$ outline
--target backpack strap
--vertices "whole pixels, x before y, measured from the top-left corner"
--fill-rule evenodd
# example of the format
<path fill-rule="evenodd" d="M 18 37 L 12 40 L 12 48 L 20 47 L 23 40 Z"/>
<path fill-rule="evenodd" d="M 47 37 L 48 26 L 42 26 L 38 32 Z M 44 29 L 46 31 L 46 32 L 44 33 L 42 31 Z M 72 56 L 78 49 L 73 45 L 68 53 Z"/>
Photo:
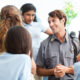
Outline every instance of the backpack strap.
<path fill-rule="evenodd" d="M 70 35 L 72 42 L 72 43 L 74 47 L 74 62 L 76 62 L 76 57 L 79 52 L 79 41 L 77 37 L 76 36 L 75 32 L 71 32 Z"/>

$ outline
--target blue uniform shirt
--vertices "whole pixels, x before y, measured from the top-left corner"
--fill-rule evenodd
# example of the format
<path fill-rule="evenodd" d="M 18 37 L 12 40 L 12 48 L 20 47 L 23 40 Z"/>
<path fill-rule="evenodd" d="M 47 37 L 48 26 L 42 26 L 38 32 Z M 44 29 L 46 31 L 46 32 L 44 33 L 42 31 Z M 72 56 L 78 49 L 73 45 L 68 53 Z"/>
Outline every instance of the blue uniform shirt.
<path fill-rule="evenodd" d="M 74 80 L 80 80 L 80 62 L 76 62 L 78 63 L 75 63 L 73 67 L 74 69 Z"/>
<path fill-rule="evenodd" d="M 32 65 L 31 60 L 29 56 L 25 54 L 11 54 L 4 52 L 6 53 L 1 54 L 0 57 L 0 80 L 29 80 L 31 72 L 31 69 Z"/>
<path fill-rule="evenodd" d="M 33 22 L 30 24 L 23 23 L 25 28 L 29 31 L 32 38 L 32 43 L 33 53 L 33 57 L 35 61 L 36 59 L 36 58 L 40 44 L 40 36 L 41 32 L 45 32 L 47 28 L 42 25 L 38 22 Z"/>

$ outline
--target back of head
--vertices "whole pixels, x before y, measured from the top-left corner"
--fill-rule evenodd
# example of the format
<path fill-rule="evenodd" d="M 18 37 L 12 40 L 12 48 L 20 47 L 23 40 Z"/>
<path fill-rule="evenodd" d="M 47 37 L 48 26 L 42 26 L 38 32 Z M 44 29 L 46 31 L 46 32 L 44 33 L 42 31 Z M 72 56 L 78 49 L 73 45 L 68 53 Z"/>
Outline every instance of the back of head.
<path fill-rule="evenodd" d="M 7 22 L 9 25 L 8 26 L 10 27 L 14 25 L 21 25 L 22 23 L 22 19 L 20 13 L 20 12 L 15 6 L 11 5 L 6 5 L 8 6 L 4 6 L 1 10 L 1 19 L 7 21 Z"/>
<path fill-rule="evenodd" d="M 25 12 L 31 11 L 29 10 L 34 10 L 35 13 L 36 11 L 36 9 L 34 5 L 30 3 L 25 3 L 27 4 L 22 5 L 21 10 L 22 12 L 22 16 Z"/>
<path fill-rule="evenodd" d="M 25 54 L 28 54 L 30 50 L 31 52 L 32 48 L 32 44 L 31 37 L 29 33 L 25 28 L 18 26 L 14 26 L 10 28 L 7 33 L 5 41 L 5 48 L 8 53 L 17 54 L 23 54 L 21 53 Z"/>
<path fill-rule="evenodd" d="M 60 10 L 55 10 L 51 12 L 50 11 L 49 16 L 55 18 L 56 17 L 61 20 L 62 19 L 63 19 L 64 17 L 65 21 L 64 25 L 66 25 L 67 18 L 65 14 L 63 14 L 65 13 Z"/>

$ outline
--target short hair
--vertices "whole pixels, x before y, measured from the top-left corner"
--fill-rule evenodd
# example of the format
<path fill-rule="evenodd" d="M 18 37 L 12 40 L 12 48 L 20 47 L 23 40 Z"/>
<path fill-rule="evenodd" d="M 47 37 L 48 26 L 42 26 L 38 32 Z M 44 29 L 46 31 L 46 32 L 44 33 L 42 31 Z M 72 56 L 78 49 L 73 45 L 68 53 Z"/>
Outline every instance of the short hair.
<path fill-rule="evenodd" d="M 29 33 L 25 28 L 18 26 L 14 26 L 10 28 L 7 33 L 5 40 L 5 48 L 8 53 L 17 54 L 28 54 L 30 50 L 31 52 L 32 50 L 32 42 L 31 37 Z"/>
<path fill-rule="evenodd" d="M 22 5 L 21 9 L 22 13 L 22 15 L 26 12 L 31 11 L 29 10 L 34 10 L 36 13 L 36 9 L 34 5 L 30 3 L 25 3 L 27 4 Z"/>
<path fill-rule="evenodd" d="M 79 32 L 79 42 L 80 40 L 80 30 Z"/>
<path fill-rule="evenodd" d="M 55 10 L 51 12 L 50 11 L 49 16 L 55 18 L 56 17 L 60 19 L 60 20 L 64 18 L 65 20 L 64 26 L 65 25 L 66 25 L 67 18 L 65 14 L 63 14 L 65 13 L 60 10 Z"/>

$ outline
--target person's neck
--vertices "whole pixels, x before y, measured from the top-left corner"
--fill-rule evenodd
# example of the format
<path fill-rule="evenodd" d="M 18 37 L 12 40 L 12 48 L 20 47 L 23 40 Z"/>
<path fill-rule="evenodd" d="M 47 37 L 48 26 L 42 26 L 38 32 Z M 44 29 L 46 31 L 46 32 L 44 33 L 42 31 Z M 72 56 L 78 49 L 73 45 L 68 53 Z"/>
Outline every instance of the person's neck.
<path fill-rule="evenodd" d="M 61 43 L 63 43 L 65 39 L 65 34 L 66 34 L 65 30 L 62 30 L 62 31 L 56 34 L 55 34 L 58 39 Z"/>

